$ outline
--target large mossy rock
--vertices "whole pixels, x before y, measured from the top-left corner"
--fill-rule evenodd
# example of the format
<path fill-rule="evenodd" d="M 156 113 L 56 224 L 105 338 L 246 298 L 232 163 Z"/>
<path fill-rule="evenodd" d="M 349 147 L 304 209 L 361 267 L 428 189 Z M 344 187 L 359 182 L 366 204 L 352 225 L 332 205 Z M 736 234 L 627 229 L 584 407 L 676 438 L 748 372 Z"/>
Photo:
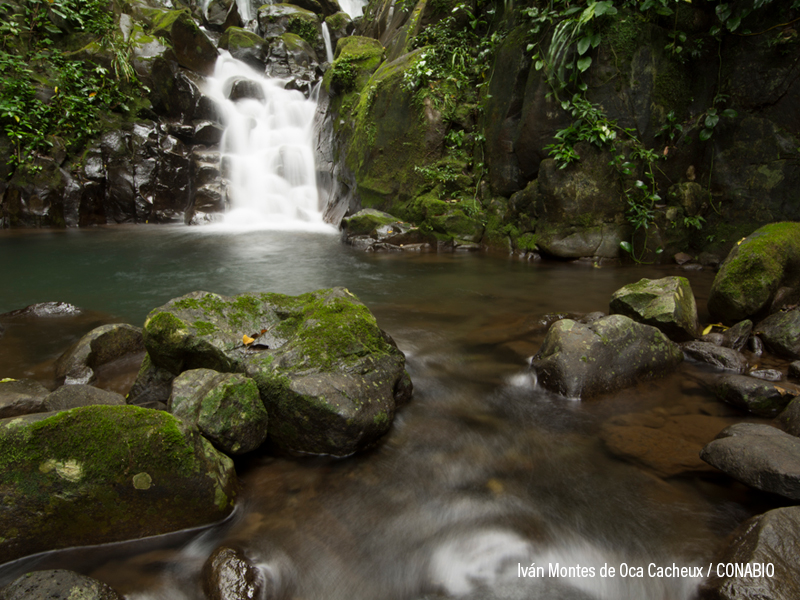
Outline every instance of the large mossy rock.
<path fill-rule="evenodd" d="M 660 377 L 677 367 L 684 357 L 680 348 L 656 328 L 638 323 L 621 314 L 604 317 L 585 325 L 569 319 L 560 320 L 550 327 L 540 350 L 534 357 L 532 364 L 541 386 L 568 397 L 585 399 L 632 385 L 642 380 Z"/>
<path fill-rule="evenodd" d="M 177 60 L 180 65 L 202 75 L 211 75 L 213 71 L 218 52 L 212 41 L 208 37 L 197 25 L 188 11 L 184 10 L 174 10 L 154 13 L 152 20 L 152 35 L 164 38 L 171 42 Z"/>
<path fill-rule="evenodd" d="M 252 67 L 261 71 L 265 69 L 269 53 L 269 43 L 256 34 L 239 27 L 229 27 L 223 34 L 219 40 L 218 44 L 219 48 L 228 50 L 233 57 L 246 63 Z"/>
<path fill-rule="evenodd" d="M 800 597 L 800 579 L 797 568 L 800 558 L 800 507 L 794 506 L 775 509 L 756 516 L 744 522 L 731 535 L 725 549 L 713 564 L 723 564 L 721 577 L 712 569 L 712 576 L 702 586 L 701 599 L 706 600 L 793 600 Z M 724 575 L 724 565 L 751 565 L 751 574 L 740 577 Z M 754 565 L 772 565 L 774 569 L 771 576 L 753 571 Z"/>
<path fill-rule="evenodd" d="M 697 309 L 693 293 L 688 279 L 673 276 L 655 280 L 643 278 L 638 282 L 624 286 L 613 294 L 610 304 L 611 314 L 622 314 L 642 323 L 658 328 L 674 341 L 687 341 L 695 338 L 697 331 Z"/>
<path fill-rule="evenodd" d="M 268 429 L 268 414 L 261 400 L 258 388 L 253 380 L 240 374 L 222 373 L 208 369 L 194 369 L 183 373 L 174 380 L 168 409 L 172 414 L 195 427 L 218 448 L 228 454 L 242 454 L 256 449 L 266 440 Z"/>
<path fill-rule="evenodd" d="M 405 359 L 389 336 L 382 331 L 367 308 L 344 288 L 334 288 L 293 297 L 280 294 L 245 294 L 231 298 L 205 292 L 196 292 L 174 300 L 150 313 L 144 328 L 144 339 L 152 365 L 177 375 L 188 369 L 206 368 L 223 372 L 242 373 L 255 380 L 269 416 L 269 439 L 279 448 L 286 451 L 320 454 L 347 455 L 372 444 L 388 430 L 394 417 L 396 403 L 408 399 L 412 386 L 404 369 Z"/>
<path fill-rule="evenodd" d="M 0 512 L 0 563 L 42 551 L 81 545 L 104 543 L 155 535 L 217 521 L 228 515 L 233 507 L 236 479 L 232 461 L 217 450 L 197 432 L 184 428 L 179 420 L 167 413 L 130 406 L 91 406 L 58 413 L 45 413 L 0 421 L 0 491 L 4 499 Z"/>
<path fill-rule="evenodd" d="M 800 282 L 800 223 L 783 222 L 767 225 L 757 230 L 733 248 L 714 279 L 708 302 L 709 311 L 715 317 L 727 323 L 733 323 L 755 315 L 762 315 L 768 312 L 778 291 L 783 287 L 796 288 Z"/>
<path fill-rule="evenodd" d="M 782 495 L 793 500 L 800 500 L 800 439 L 771 426 L 751 423 L 741 423 L 731 426 L 722 431 L 717 438 L 704 447 L 700 456 L 705 461 L 734 478 L 757 489 Z"/>

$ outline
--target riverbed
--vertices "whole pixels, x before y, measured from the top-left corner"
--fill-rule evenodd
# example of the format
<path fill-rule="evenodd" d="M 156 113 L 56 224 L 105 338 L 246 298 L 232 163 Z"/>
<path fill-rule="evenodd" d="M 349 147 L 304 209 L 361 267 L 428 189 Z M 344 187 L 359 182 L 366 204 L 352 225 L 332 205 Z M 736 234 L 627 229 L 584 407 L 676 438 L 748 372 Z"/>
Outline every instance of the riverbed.
<path fill-rule="evenodd" d="M 43 301 L 67 301 L 85 310 L 80 317 L 4 321 L 5 332 L 0 341 L 0 377 L 32 377 L 48 383 L 53 360 L 81 335 L 102 322 L 126 322 L 141 326 L 149 311 L 175 297 L 198 289 L 229 295 L 255 290 L 293 294 L 342 285 L 363 300 L 405 354 L 414 386 L 413 402 L 399 411 L 391 431 L 377 448 L 348 459 L 275 457 L 264 451 L 236 462 L 243 488 L 234 516 L 218 526 L 144 541 L 48 554 L 0 567 L 0 584 L 35 568 L 71 568 L 101 579 L 131 599 L 176 600 L 203 598 L 199 573 L 206 558 L 220 543 L 242 548 L 273 584 L 275 597 L 320 600 L 416 599 L 442 597 L 494 599 L 692 599 L 701 577 L 656 577 L 651 566 L 708 566 L 725 537 L 745 518 L 778 505 L 773 497 L 749 490 L 713 472 L 666 475 L 636 459 L 611 452 L 601 433 L 606 425 L 651 415 L 738 417 L 731 409 L 717 408 L 705 385 L 710 372 L 687 362 L 673 375 L 588 402 L 571 401 L 539 389 L 527 361 L 537 350 L 554 315 L 607 311 L 612 292 L 643 277 L 686 276 L 692 284 L 703 323 L 713 272 L 666 266 L 598 266 L 591 263 L 536 261 L 477 253 L 362 253 L 340 243 L 337 232 L 234 232 L 172 226 L 121 226 L 86 230 L 1 232 L 0 237 L 0 314 Z M 112 387 L 129 385 L 135 365 L 122 365 Z"/>

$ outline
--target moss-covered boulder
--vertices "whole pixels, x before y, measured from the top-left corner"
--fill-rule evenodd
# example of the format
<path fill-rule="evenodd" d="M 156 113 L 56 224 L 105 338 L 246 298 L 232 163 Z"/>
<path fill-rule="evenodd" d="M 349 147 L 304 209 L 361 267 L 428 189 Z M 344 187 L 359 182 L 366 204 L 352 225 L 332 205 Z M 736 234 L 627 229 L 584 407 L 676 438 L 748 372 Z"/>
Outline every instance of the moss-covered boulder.
<path fill-rule="evenodd" d="M 240 374 L 222 373 L 208 369 L 195 369 L 184 372 L 174 380 L 168 406 L 171 413 L 188 424 L 195 427 L 219 449 L 228 454 L 242 454 L 257 449 L 267 438 L 268 416 L 254 381 Z"/>
<path fill-rule="evenodd" d="M 777 293 L 784 287 L 797 288 L 800 283 L 800 223 L 784 222 L 771 224 L 760 228 L 733 248 L 714 279 L 708 302 L 709 311 L 715 317 L 727 323 L 733 323 L 752 316 L 762 316 L 769 311 Z"/>
<path fill-rule="evenodd" d="M 151 33 L 155 36 L 164 38 L 171 42 L 177 60 L 180 65 L 198 73 L 202 75 L 211 75 L 213 71 L 218 52 L 212 41 L 208 37 L 197 25 L 188 11 L 184 10 L 172 10 L 153 13 Z"/>
<path fill-rule="evenodd" d="M 266 65 L 269 52 L 269 43 L 259 36 L 247 30 L 237 27 L 229 27 L 223 34 L 219 40 L 218 45 L 219 48 L 228 50 L 233 57 L 244 62 L 257 69 L 263 71 Z"/>
<path fill-rule="evenodd" d="M 568 397 L 584 399 L 633 385 L 642 380 L 660 377 L 675 369 L 684 357 L 680 348 L 655 327 L 638 323 L 623 315 L 611 315 L 586 324 L 567 319 L 559 320 L 550 327 L 540 350 L 533 358 L 532 365 L 540 385 L 547 389 Z"/>
<path fill-rule="evenodd" d="M 0 494 L 4 498 L 0 513 L 0 563 L 45 550 L 139 538 L 205 524 L 224 518 L 233 508 L 236 480 L 232 462 L 195 431 L 184 428 L 180 421 L 167 413 L 130 406 L 91 406 L 58 413 L 44 413 L 0 421 Z"/>
<path fill-rule="evenodd" d="M 270 293 L 241 295 L 231 298 L 205 292 L 196 292 L 174 300 L 150 313 L 144 328 L 145 345 L 153 365 L 177 375 L 186 370 L 203 368 L 232 373 L 243 373 L 255 381 L 269 416 L 269 438 L 277 447 L 287 451 L 321 454 L 346 455 L 370 445 L 388 431 L 398 402 L 408 399 L 412 387 L 404 368 L 404 357 L 389 336 L 382 331 L 367 308 L 344 288 L 333 288 L 294 297 Z"/>
<path fill-rule="evenodd" d="M 689 341 L 697 335 L 697 310 L 694 296 L 689 282 L 686 278 L 672 276 L 656 280 L 643 278 L 638 282 L 624 286 L 613 294 L 610 304 L 610 313 L 615 314 L 622 314 L 642 323 L 658 328 L 674 341 Z"/>

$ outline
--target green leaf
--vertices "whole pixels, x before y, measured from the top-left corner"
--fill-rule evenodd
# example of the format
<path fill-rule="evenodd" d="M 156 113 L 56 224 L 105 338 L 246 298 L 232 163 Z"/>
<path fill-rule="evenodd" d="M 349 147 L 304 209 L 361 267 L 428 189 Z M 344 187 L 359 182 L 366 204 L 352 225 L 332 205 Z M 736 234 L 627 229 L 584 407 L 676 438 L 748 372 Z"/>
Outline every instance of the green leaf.
<path fill-rule="evenodd" d="M 725 117 L 728 118 L 736 118 L 738 115 L 737 111 L 736 111 L 732 109 L 724 109 L 721 114 Z"/>
<path fill-rule="evenodd" d="M 597 48 L 599 45 L 601 41 L 601 37 L 599 33 L 593 33 L 590 37 L 591 44 L 593 48 Z"/>
<path fill-rule="evenodd" d="M 712 129 L 718 124 L 720 116 L 713 114 L 709 114 L 706 118 L 704 122 L 706 129 Z"/>
<path fill-rule="evenodd" d="M 726 25 L 729 31 L 733 32 L 738 28 L 741 22 L 741 16 L 734 16 L 727 20 Z"/>
<path fill-rule="evenodd" d="M 699 136 L 700 141 L 704 142 L 711 138 L 713 133 L 713 130 L 708 129 L 704 129 L 700 131 Z"/>
<path fill-rule="evenodd" d="M 577 66 L 580 72 L 584 72 L 591 66 L 592 62 L 592 58 L 588 56 L 582 58 L 577 61 Z"/>
<path fill-rule="evenodd" d="M 631 243 L 626 241 L 621 241 L 619 245 L 621 249 L 630 254 L 632 254 L 633 253 Z"/>
<path fill-rule="evenodd" d="M 613 15 L 617 13 L 617 9 L 613 5 L 612 0 L 604 0 L 597 3 L 594 8 L 594 16 L 597 17 L 603 16 L 604 14 Z"/>
<path fill-rule="evenodd" d="M 545 65 L 544 61 L 540 60 L 537 60 L 535 64 L 535 69 L 538 71 L 540 71 Z"/>
<path fill-rule="evenodd" d="M 577 41 L 577 48 L 579 55 L 584 55 L 589 48 L 590 44 L 590 40 L 589 36 L 585 36 Z"/>

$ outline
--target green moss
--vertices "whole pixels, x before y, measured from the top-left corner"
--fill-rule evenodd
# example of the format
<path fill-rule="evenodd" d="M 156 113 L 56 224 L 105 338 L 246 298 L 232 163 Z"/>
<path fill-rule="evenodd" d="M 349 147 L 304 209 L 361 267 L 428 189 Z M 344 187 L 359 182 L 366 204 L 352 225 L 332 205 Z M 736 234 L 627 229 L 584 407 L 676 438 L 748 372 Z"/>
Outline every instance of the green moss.
<path fill-rule="evenodd" d="M 198 335 L 209 335 L 214 333 L 217 329 L 215 325 L 211 323 L 203 321 L 196 321 L 192 323 L 192 324 Z"/>
<path fill-rule="evenodd" d="M 513 240 L 514 246 L 519 250 L 531 252 L 536 250 L 537 248 L 536 244 L 537 238 L 536 234 L 532 233 L 526 233 L 518 237 Z"/>
<path fill-rule="evenodd" d="M 344 220 L 343 224 L 346 228 L 348 233 L 354 235 L 368 235 L 374 230 L 382 226 L 397 222 L 398 219 L 390 215 L 386 215 L 370 209 L 365 209 Z"/>
<path fill-rule="evenodd" d="M 370 353 L 379 354 L 390 353 L 391 347 L 383 338 L 374 317 L 365 306 L 349 298 L 331 295 L 329 289 L 293 297 L 276 294 L 266 294 L 261 297 L 280 308 L 281 321 L 274 329 L 276 335 L 285 338 L 294 338 L 293 343 L 302 357 L 304 365 L 325 369 L 331 369 L 335 361 L 346 364 L 354 362 Z"/>
<path fill-rule="evenodd" d="M 165 312 L 161 312 L 147 318 L 145 325 L 146 330 L 152 335 L 167 338 L 174 336 L 179 331 L 187 330 L 187 324 L 172 314 Z"/>
<path fill-rule="evenodd" d="M 286 27 L 288 32 L 298 35 L 313 47 L 317 43 L 318 33 L 318 27 L 316 22 L 316 18 L 312 19 L 305 15 L 294 15 L 289 18 Z"/>
<path fill-rule="evenodd" d="M 681 118 L 685 115 L 692 98 L 691 86 L 688 71 L 675 61 L 669 61 L 657 69 L 654 81 L 653 99 L 663 107 L 664 114 L 673 111 Z"/>
<path fill-rule="evenodd" d="M 347 14 L 343 12 L 338 12 L 325 18 L 325 22 L 331 31 L 340 31 L 345 29 L 347 25 L 351 20 Z"/>
<path fill-rule="evenodd" d="M 229 27 L 222 35 L 218 43 L 218 47 L 224 49 L 229 49 L 233 47 L 238 48 L 251 48 L 263 45 L 265 44 L 265 40 L 259 36 L 247 30 L 237 27 Z"/>

